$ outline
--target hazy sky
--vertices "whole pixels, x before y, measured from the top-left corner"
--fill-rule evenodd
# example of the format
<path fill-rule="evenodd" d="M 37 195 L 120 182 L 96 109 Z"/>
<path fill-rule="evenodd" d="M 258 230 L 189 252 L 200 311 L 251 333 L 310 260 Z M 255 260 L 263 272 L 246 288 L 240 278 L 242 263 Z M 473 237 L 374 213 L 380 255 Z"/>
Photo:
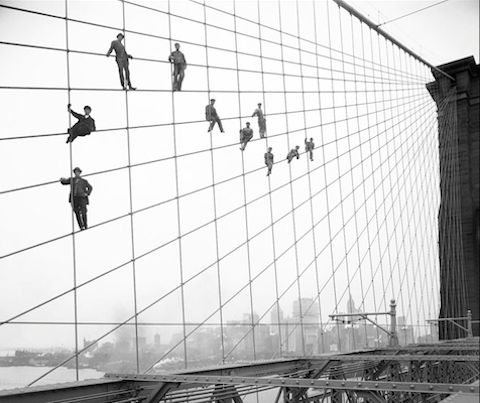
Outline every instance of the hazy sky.
<path fill-rule="evenodd" d="M 94 2 L 68 1 L 69 25 L 64 22 L 64 1 L 1 1 L 2 4 L 52 15 L 46 16 L 0 7 L 0 57 L 8 62 L 0 64 L 0 108 L 3 114 L 0 143 L 0 322 L 56 298 L 15 320 L 25 323 L 0 325 L 0 350 L 29 346 L 74 345 L 75 314 L 79 339 L 94 340 L 139 312 L 137 321 L 159 324 L 138 327 L 150 339 L 158 331 L 166 344 L 184 322 L 210 327 L 255 312 L 267 324 L 277 303 L 288 317 L 298 297 L 312 298 L 321 304 L 319 322 L 328 323 L 328 314 L 345 310 L 350 295 L 364 311 L 386 311 L 391 297 L 398 299 L 399 314 L 419 328 L 438 313 L 438 269 L 436 222 L 438 202 L 436 107 L 424 87 L 432 79 L 429 69 L 384 42 L 331 2 L 237 1 L 207 2 L 207 9 L 197 2 L 171 1 L 169 18 L 167 2 L 137 1 L 152 10 L 111 0 Z M 478 62 L 478 2 L 451 1 L 394 23 L 406 33 L 405 45 L 422 44 L 422 55 L 436 65 L 474 54 Z M 57 182 L 78 164 L 93 187 L 89 215 L 90 230 L 71 236 L 72 222 L 68 190 Z M 125 25 L 127 51 L 132 54 L 131 73 L 136 92 L 121 92 L 114 57 L 104 57 L 112 40 Z M 71 124 L 65 107 L 68 101 L 77 112 L 90 105 L 99 130 L 66 146 L 66 128 Z M 188 61 L 183 92 L 172 94 L 167 58 L 177 40 Z M 434 2 L 357 2 L 361 12 L 375 5 L 386 21 Z M 226 133 L 208 133 L 203 109 L 211 97 L 217 98 L 216 108 L 224 123 Z M 259 139 L 257 121 L 250 116 L 261 101 L 267 116 L 267 140 Z M 249 120 L 256 134 L 243 153 L 238 149 L 238 130 Z M 273 147 L 276 163 L 269 179 L 262 159 L 267 146 Z M 313 137 L 316 147 L 313 163 L 304 155 L 303 139 Z M 284 157 L 297 144 L 302 157 L 288 165 Z M 64 51 L 68 39 L 69 57 Z"/>
<path fill-rule="evenodd" d="M 437 1 L 403 1 L 386 0 L 382 1 L 349 1 L 349 3 L 374 22 L 382 25 L 380 27 L 435 66 L 473 55 L 477 63 L 479 62 L 480 37 L 479 24 L 479 2 L 474 0 L 449 0 L 445 2 Z M 425 9 L 414 14 L 415 11 Z M 405 15 L 405 18 L 396 19 Z"/>

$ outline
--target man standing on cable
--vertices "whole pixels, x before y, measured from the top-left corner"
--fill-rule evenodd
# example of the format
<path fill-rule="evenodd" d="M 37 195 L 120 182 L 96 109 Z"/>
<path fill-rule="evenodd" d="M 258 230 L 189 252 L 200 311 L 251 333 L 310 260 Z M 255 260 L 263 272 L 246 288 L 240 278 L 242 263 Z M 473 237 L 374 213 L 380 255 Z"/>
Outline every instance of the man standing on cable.
<path fill-rule="evenodd" d="M 217 122 L 221 132 L 224 133 L 222 123 L 218 115 L 214 106 L 216 100 L 211 98 L 210 103 L 210 104 L 206 106 L 205 110 L 206 116 L 206 120 L 210 122 L 210 127 L 209 125 L 208 133 L 212 131 L 215 125 Z"/>
<path fill-rule="evenodd" d="M 289 153 L 288 153 L 286 158 L 288 161 L 289 164 L 293 158 L 296 157 L 298 160 L 300 156 L 298 151 L 299 147 L 298 145 L 294 148 L 296 149 L 291 149 Z"/>
<path fill-rule="evenodd" d="M 127 53 L 123 44 L 121 43 L 124 37 L 122 33 L 117 34 L 117 40 L 112 41 L 111 46 L 109 50 L 106 55 L 108 58 L 111 53 L 114 49 L 116 56 L 116 60 L 118 67 L 121 85 L 124 90 L 128 89 L 125 85 L 125 79 L 126 78 L 127 83 L 130 90 L 136 90 L 136 88 L 132 87 L 130 79 L 129 64 L 129 60 L 127 59 L 132 59 L 133 57 Z M 125 77 L 124 79 L 124 75 L 123 71 L 125 71 Z"/>
<path fill-rule="evenodd" d="M 312 139 L 311 137 L 309 142 L 305 137 L 305 151 L 309 153 L 310 159 L 312 162 L 313 160 L 313 150 L 315 146 L 314 142 L 313 141 L 313 137 Z"/>
<path fill-rule="evenodd" d="M 176 50 L 171 53 L 168 59 L 174 66 L 173 71 L 173 75 L 174 79 L 173 84 L 173 91 L 181 91 L 181 88 L 184 77 L 184 72 L 187 67 L 186 59 L 183 53 L 179 51 L 180 45 L 179 43 L 175 43 Z"/>
<path fill-rule="evenodd" d="M 71 189 L 69 200 L 76 217 L 80 230 L 84 230 L 88 228 L 87 221 L 87 206 L 89 203 L 89 197 L 93 189 L 87 180 L 80 177 L 81 172 L 82 172 L 80 168 L 76 167 L 73 171 L 76 176 L 69 178 L 60 178 L 60 183 L 63 185 L 70 185 Z"/>
<path fill-rule="evenodd" d="M 71 104 L 67 105 L 68 110 L 74 117 L 78 119 L 78 121 L 73 127 L 68 129 L 69 136 L 66 142 L 67 143 L 73 142 L 77 136 L 85 136 L 96 130 L 95 123 L 94 119 L 90 117 L 91 109 L 89 106 L 85 106 L 84 109 L 85 115 L 82 115 L 71 110 Z"/>
<path fill-rule="evenodd" d="M 273 150 L 271 149 L 273 148 L 269 147 L 264 155 L 265 165 L 266 165 L 268 169 L 267 175 L 268 177 L 271 173 L 274 161 L 274 156 L 271 151 Z"/>
<path fill-rule="evenodd" d="M 262 104 L 258 102 L 258 108 L 256 109 L 252 115 L 252 117 L 257 116 L 258 116 L 258 122 L 259 128 L 260 138 L 264 138 L 265 137 L 266 129 L 266 120 L 264 116 L 263 112 L 261 108 Z"/>

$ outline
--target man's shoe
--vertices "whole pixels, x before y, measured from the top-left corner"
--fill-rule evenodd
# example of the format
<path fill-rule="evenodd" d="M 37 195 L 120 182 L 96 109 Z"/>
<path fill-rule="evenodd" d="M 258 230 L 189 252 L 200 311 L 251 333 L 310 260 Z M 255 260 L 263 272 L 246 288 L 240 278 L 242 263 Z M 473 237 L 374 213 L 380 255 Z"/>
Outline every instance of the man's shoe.
<path fill-rule="evenodd" d="M 131 90 L 135 90 L 138 88 L 130 86 L 129 89 Z"/>

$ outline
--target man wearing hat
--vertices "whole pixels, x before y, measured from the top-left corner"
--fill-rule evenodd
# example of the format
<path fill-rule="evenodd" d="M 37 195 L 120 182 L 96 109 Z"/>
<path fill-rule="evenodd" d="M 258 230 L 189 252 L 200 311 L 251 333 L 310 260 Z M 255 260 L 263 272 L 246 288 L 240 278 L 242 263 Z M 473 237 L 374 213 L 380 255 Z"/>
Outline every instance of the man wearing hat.
<path fill-rule="evenodd" d="M 298 145 L 294 148 L 296 149 L 291 149 L 289 153 L 288 153 L 286 158 L 288 161 L 289 164 L 295 156 L 298 160 L 300 156 L 300 155 L 298 151 L 299 150 L 299 146 Z"/>
<path fill-rule="evenodd" d="M 263 138 L 265 137 L 266 129 L 266 120 L 264 116 L 263 112 L 261 108 L 262 104 L 258 102 L 258 107 L 254 112 L 251 117 L 258 116 L 258 121 L 260 137 Z"/>
<path fill-rule="evenodd" d="M 253 131 L 250 127 L 250 122 L 247 122 L 246 125 L 247 127 L 240 130 L 240 141 L 241 147 L 239 148 L 243 151 L 244 151 L 248 142 L 253 138 Z"/>
<path fill-rule="evenodd" d="M 271 173 L 274 162 L 274 156 L 271 151 L 273 150 L 271 149 L 273 148 L 269 147 L 264 155 L 265 165 L 266 165 L 268 169 L 267 175 L 268 177 Z"/>
<path fill-rule="evenodd" d="M 73 142 L 76 137 L 89 135 L 91 132 L 96 130 L 95 123 L 94 119 L 90 117 L 91 109 L 89 106 L 85 106 L 84 109 L 85 115 L 82 115 L 71 110 L 71 104 L 67 105 L 68 110 L 74 117 L 78 119 L 78 121 L 72 128 L 68 129 L 69 136 L 66 142 L 67 143 Z"/>
<path fill-rule="evenodd" d="M 222 123 L 214 107 L 214 105 L 216 101 L 215 99 L 211 99 L 209 105 L 207 105 L 205 110 L 206 116 L 206 120 L 210 122 L 210 127 L 209 125 L 208 133 L 212 131 L 215 125 L 215 123 L 218 123 L 221 132 L 224 133 Z"/>
<path fill-rule="evenodd" d="M 314 142 L 313 141 L 313 137 L 312 139 L 311 137 L 309 142 L 305 137 L 305 151 L 309 153 L 310 159 L 312 162 L 313 160 L 313 150 L 315 146 Z"/>
<path fill-rule="evenodd" d="M 75 214 L 80 230 L 84 230 L 88 228 L 87 221 L 87 206 L 89 203 L 89 197 L 93 189 L 87 180 L 80 177 L 81 171 L 80 167 L 75 167 L 73 171 L 75 176 L 71 178 L 60 178 L 60 183 L 63 185 L 70 185 L 71 189 L 69 201 L 72 205 L 72 208 Z"/>
<path fill-rule="evenodd" d="M 123 44 L 121 43 L 124 37 L 122 33 L 117 34 L 117 40 L 112 41 L 111 46 L 109 50 L 106 55 L 108 58 L 111 53 L 114 49 L 116 56 L 116 60 L 118 67 L 121 85 L 126 91 L 127 87 L 125 85 L 125 78 L 126 78 L 127 83 L 130 90 L 135 90 L 136 88 L 132 87 L 130 79 L 129 64 L 128 59 L 132 59 L 133 57 L 127 53 Z M 124 79 L 124 75 L 123 71 L 125 71 L 125 77 Z"/>
<path fill-rule="evenodd" d="M 179 51 L 180 45 L 179 43 L 175 43 L 176 50 L 171 53 L 168 59 L 174 66 L 173 75 L 174 79 L 173 84 L 173 91 L 181 91 L 181 88 L 184 77 L 184 70 L 186 69 L 187 65 L 185 57 L 183 53 Z"/>

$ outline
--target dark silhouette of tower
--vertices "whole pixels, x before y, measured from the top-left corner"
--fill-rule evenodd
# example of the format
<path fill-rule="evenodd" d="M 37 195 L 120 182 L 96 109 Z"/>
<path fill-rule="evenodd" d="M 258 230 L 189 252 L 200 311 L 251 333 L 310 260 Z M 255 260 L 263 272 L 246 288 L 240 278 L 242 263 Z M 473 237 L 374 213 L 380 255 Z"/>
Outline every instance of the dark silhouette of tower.
<path fill-rule="evenodd" d="M 440 157 L 440 180 L 441 202 L 439 213 L 439 241 L 441 306 L 439 318 L 466 317 L 468 308 L 472 313 L 472 319 L 478 321 L 480 306 L 479 289 L 480 261 L 480 187 L 479 182 L 480 166 L 479 117 L 480 113 L 479 96 L 479 78 L 480 66 L 476 64 L 473 57 L 470 57 L 442 65 L 437 68 L 453 77 L 455 81 L 432 69 L 436 81 L 426 85 L 438 108 L 439 145 Z M 448 322 L 439 322 L 439 339 L 450 339 L 466 337 L 466 331 Z M 479 336 L 479 324 L 473 324 L 473 336 Z M 466 321 L 460 323 L 466 327 Z"/>

